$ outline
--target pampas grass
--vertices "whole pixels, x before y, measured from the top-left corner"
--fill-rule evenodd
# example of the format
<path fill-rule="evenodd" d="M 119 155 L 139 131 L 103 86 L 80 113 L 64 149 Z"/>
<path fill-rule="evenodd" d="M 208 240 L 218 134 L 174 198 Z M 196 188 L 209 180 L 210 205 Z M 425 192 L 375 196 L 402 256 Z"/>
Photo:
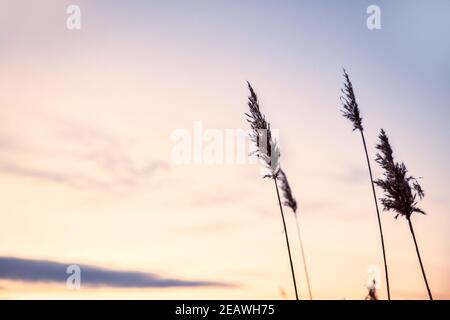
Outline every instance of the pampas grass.
<path fill-rule="evenodd" d="M 262 160 L 269 173 L 264 175 L 264 178 L 268 178 L 273 179 L 275 186 L 280 210 L 288 253 L 295 292 L 296 299 L 298 300 L 298 294 L 296 280 L 291 253 L 289 239 L 284 214 L 278 187 L 277 180 L 280 170 L 279 158 L 280 154 L 277 142 L 273 139 L 270 125 L 266 120 L 263 114 L 261 113 L 257 96 L 249 82 L 247 82 L 250 93 L 248 99 L 249 113 L 245 114 L 250 125 L 251 129 L 250 139 L 255 143 L 256 149 L 254 153 L 258 158 Z"/>
<path fill-rule="evenodd" d="M 385 211 L 392 211 L 396 213 L 395 219 L 399 216 L 405 217 L 408 222 L 409 228 L 413 238 L 420 265 L 430 300 L 433 300 L 426 276 L 411 220 L 412 213 L 417 213 L 426 214 L 423 210 L 417 206 L 419 198 L 421 200 L 425 195 L 424 191 L 416 179 L 412 176 L 408 175 L 408 170 L 403 162 L 399 163 L 394 161 L 392 149 L 385 131 L 382 129 L 379 136 L 379 142 L 376 147 L 379 151 L 376 156 L 376 161 L 384 171 L 384 179 L 379 179 L 374 182 L 383 190 L 385 197 L 381 199 Z"/>
<path fill-rule="evenodd" d="M 354 131 L 358 130 L 360 132 L 366 157 L 370 179 L 376 211 L 383 255 L 388 298 L 390 301 L 390 292 L 388 270 L 385 249 L 383 232 L 376 194 L 371 167 L 364 134 L 364 129 L 362 123 L 362 119 L 358 104 L 355 96 L 352 84 L 345 69 L 343 69 L 344 83 L 344 87 L 341 91 L 342 95 L 340 99 L 342 103 L 342 115 L 352 123 Z"/>
<path fill-rule="evenodd" d="M 297 202 L 293 194 L 286 175 L 284 171 L 281 168 L 278 175 L 278 180 L 280 184 L 280 187 L 284 201 L 283 204 L 288 207 L 293 211 L 295 218 L 296 222 L 297 232 L 299 242 L 301 250 L 301 256 L 303 263 L 310 300 L 312 300 L 312 295 L 310 283 L 305 254 L 304 251 L 303 244 L 301 236 L 300 228 L 297 211 L 298 205 L 297 207 Z"/>

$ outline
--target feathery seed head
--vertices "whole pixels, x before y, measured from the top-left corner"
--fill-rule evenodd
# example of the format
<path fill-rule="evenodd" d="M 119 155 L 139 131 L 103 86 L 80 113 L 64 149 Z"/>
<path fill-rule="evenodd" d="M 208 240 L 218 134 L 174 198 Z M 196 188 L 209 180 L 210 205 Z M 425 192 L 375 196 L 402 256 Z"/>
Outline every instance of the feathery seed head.
<path fill-rule="evenodd" d="M 386 133 L 382 128 L 379 138 L 379 142 L 376 147 L 379 151 L 376 156 L 376 161 L 384 171 L 383 175 L 384 179 L 379 179 L 373 182 L 382 189 L 385 197 L 381 199 L 385 211 L 393 211 L 397 213 L 396 218 L 400 215 L 409 219 L 412 213 L 416 212 L 424 214 L 426 213 L 417 206 L 418 201 L 417 197 L 421 200 L 425 195 L 424 191 L 415 177 L 408 175 L 408 170 L 403 162 L 399 163 L 394 161 L 392 148 Z"/>
<path fill-rule="evenodd" d="M 353 124 L 353 131 L 358 130 L 363 131 L 362 121 L 362 117 L 361 117 L 359 108 L 357 103 L 352 84 L 347 73 L 345 69 L 343 69 L 344 77 L 345 80 L 344 87 L 341 91 L 343 95 L 339 96 L 342 104 L 342 108 L 341 111 L 344 117 L 350 120 Z"/>
<path fill-rule="evenodd" d="M 256 94 L 249 82 L 247 82 L 250 93 L 248 99 L 249 113 L 245 113 L 246 116 L 251 128 L 250 139 L 255 143 L 256 147 L 254 154 L 264 162 L 266 167 L 271 172 L 263 177 L 276 178 L 280 169 L 279 164 L 280 151 L 277 143 L 272 136 L 270 125 L 266 120 L 264 116 L 260 111 L 259 102 Z"/>
<path fill-rule="evenodd" d="M 296 213 L 297 209 L 297 202 L 293 195 L 292 191 L 289 184 L 287 177 L 285 173 L 281 168 L 277 179 L 280 183 L 280 188 L 282 191 L 282 195 L 284 199 L 284 200 L 283 204 L 288 207 L 291 208 L 294 213 Z"/>

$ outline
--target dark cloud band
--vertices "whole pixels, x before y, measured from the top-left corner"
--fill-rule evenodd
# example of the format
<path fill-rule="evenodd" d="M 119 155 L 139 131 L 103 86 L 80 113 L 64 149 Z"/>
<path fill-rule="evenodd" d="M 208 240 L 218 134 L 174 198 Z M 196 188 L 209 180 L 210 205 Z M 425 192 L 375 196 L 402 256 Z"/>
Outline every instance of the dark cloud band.
<path fill-rule="evenodd" d="M 100 286 L 130 288 L 148 288 L 155 287 L 159 288 L 174 287 L 192 287 L 215 286 L 229 286 L 224 283 L 205 281 L 196 281 L 168 278 L 161 277 L 155 274 L 132 271 L 124 271 L 114 270 L 85 265 L 78 265 L 81 269 L 81 282 L 82 286 L 87 286 L 96 287 Z M 65 284 L 69 274 L 66 273 L 67 267 L 71 264 L 65 264 L 57 262 L 44 260 L 35 260 L 10 257 L 0 257 L 0 279 L 25 281 L 28 282 L 49 282 Z"/>

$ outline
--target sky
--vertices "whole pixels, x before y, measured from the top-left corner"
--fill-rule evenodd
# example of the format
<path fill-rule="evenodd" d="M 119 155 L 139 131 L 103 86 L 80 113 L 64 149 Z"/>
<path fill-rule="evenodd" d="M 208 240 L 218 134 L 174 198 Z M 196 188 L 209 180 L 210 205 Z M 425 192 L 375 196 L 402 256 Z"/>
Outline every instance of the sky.
<path fill-rule="evenodd" d="M 259 164 L 180 164 L 174 161 L 174 132 L 190 133 L 194 145 L 196 125 L 215 136 L 225 136 L 227 130 L 247 130 L 247 80 L 255 88 L 265 115 L 279 135 L 281 162 L 299 204 L 299 217 L 314 299 L 364 299 L 371 265 L 381 268 L 379 298 L 386 299 L 383 264 L 375 210 L 360 136 L 339 113 L 343 66 L 350 75 L 362 113 L 366 137 L 375 177 L 382 176 L 374 161 L 378 131 L 384 127 L 391 140 L 397 160 L 404 161 L 412 174 L 419 177 L 427 195 L 420 205 L 428 215 L 414 215 L 412 219 L 433 296 L 438 299 L 450 299 L 449 171 L 450 61 L 450 2 L 445 0 L 417 1 L 286 1 L 51 1 L 0 0 L 0 216 L 0 299 L 100 299 L 292 299 L 294 295 L 274 184 L 262 178 Z M 426 290 L 406 220 L 387 212 L 382 212 L 392 299 L 427 299 Z M 293 214 L 285 210 L 301 298 L 308 298 Z M 66 8 L 73 3 L 81 8 L 81 30 L 68 30 Z M 381 8 L 381 30 L 368 30 L 366 7 L 374 4 Z M 81 267 L 81 288 L 67 287 L 65 266 L 76 265 Z M 192 153 L 211 144 L 206 133 L 200 147 L 192 145 Z"/>

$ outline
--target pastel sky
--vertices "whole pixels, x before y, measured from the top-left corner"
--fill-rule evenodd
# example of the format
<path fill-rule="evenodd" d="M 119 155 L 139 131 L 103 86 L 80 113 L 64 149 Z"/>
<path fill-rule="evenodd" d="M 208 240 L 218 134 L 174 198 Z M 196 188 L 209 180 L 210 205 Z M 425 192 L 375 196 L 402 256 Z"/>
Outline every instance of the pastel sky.
<path fill-rule="evenodd" d="M 367 294 L 366 283 L 369 266 L 383 266 L 375 211 L 360 137 L 339 113 L 343 66 L 349 72 L 361 107 L 370 156 L 374 160 L 378 130 L 384 127 L 391 139 L 397 159 L 404 161 L 412 174 L 420 177 L 427 196 L 420 205 L 428 214 L 413 217 L 416 234 L 434 298 L 450 299 L 450 170 L 449 131 L 450 105 L 450 2 L 446 0 L 343 1 L 105 1 L 49 1 L 0 0 L 0 299 L 44 298 L 249 299 L 273 299 L 294 298 L 291 277 L 273 182 L 262 179 L 258 165 L 176 165 L 170 157 L 175 144 L 170 135 L 179 128 L 193 132 L 194 122 L 200 120 L 204 129 L 247 129 L 247 80 L 251 82 L 259 96 L 263 112 L 280 134 L 281 160 L 299 204 L 299 212 L 314 299 L 362 299 Z M 396 299 L 424 299 L 428 298 L 407 222 L 391 213 L 382 212 L 391 283 L 391 296 Z M 292 213 L 286 210 L 301 298 L 307 297 Z M 88 271 L 79 291 L 65 286 L 64 265 L 76 264 Z M 81 7 L 81 30 L 70 31 L 66 27 L 66 7 L 72 3 Z M 366 8 L 373 3 L 381 7 L 381 30 L 368 30 Z M 380 298 L 386 297 L 384 280 L 379 289 Z M 373 161 L 375 177 L 382 174 Z"/>

